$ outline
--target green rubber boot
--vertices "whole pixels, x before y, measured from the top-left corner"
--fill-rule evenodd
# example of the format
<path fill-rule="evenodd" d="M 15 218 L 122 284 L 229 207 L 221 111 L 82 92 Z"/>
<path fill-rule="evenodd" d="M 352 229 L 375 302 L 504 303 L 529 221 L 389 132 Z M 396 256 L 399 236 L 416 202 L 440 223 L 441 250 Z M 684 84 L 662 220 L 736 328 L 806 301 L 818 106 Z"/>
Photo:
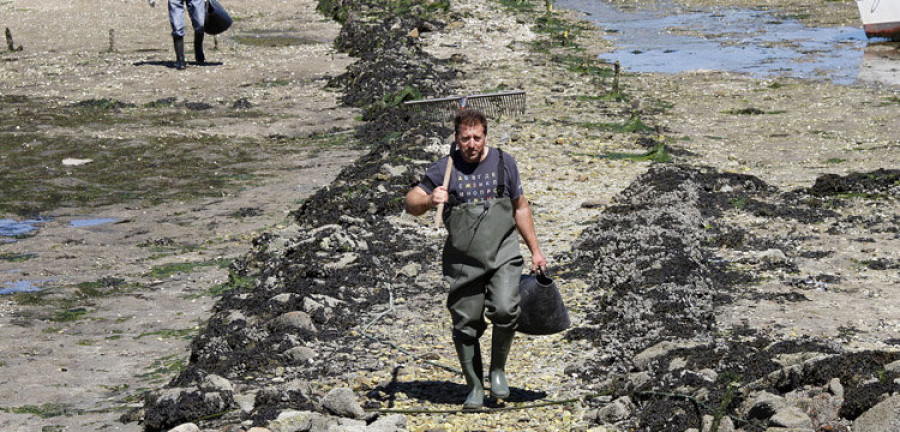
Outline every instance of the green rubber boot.
<path fill-rule="evenodd" d="M 478 341 L 470 342 L 461 340 L 461 338 L 454 337 L 454 342 L 459 359 L 461 368 L 468 387 L 470 391 L 463 405 L 463 409 L 469 410 L 482 408 L 484 401 L 483 369 L 480 348 Z"/>
<path fill-rule="evenodd" d="M 498 403 L 502 403 L 502 399 L 508 398 L 510 394 L 509 387 L 506 380 L 505 369 L 507 359 L 515 333 L 515 330 L 501 328 L 494 326 L 492 337 L 492 346 L 490 372 L 490 391 L 491 395 L 498 400 Z"/>

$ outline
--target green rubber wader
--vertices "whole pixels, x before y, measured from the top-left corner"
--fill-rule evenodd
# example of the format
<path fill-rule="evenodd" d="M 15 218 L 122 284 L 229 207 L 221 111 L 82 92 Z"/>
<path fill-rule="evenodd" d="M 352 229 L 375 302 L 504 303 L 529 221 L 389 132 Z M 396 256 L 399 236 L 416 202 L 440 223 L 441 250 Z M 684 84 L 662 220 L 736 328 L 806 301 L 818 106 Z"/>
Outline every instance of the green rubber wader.
<path fill-rule="evenodd" d="M 454 331 L 456 335 L 477 340 L 486 329 L 485 317 L 498 327 L 514 330 L 519 312 L 519 301 L 518 284 L 522 273 L 523 261 L 516 234 L 513 205 L 510 198 L 488 200 L 488 205 L 481 203 L 468 203 L 453 206 L 445 215 L 444 221 L 449 234 L 443 250 L 443 275 L 449 286 L 447 305 L 452 317 Z"/>

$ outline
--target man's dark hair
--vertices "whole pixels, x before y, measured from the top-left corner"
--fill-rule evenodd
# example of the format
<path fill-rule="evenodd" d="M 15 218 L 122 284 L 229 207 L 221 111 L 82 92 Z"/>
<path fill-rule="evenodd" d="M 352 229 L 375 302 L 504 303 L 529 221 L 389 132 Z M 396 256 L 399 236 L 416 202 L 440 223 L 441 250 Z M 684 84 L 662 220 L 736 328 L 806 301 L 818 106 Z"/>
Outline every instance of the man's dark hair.
<path fill-rule="evenodd" d="M 486 137 L 488 129 L 487 121 L 485 115 L 480 110 L 472 108 L 466 108 L 458 111 L 454 119 L 454 129 L 456 134 L 459 133 L 461 126 L 474 126 L 479 124 L 483 126 L 483 131 Z"/>

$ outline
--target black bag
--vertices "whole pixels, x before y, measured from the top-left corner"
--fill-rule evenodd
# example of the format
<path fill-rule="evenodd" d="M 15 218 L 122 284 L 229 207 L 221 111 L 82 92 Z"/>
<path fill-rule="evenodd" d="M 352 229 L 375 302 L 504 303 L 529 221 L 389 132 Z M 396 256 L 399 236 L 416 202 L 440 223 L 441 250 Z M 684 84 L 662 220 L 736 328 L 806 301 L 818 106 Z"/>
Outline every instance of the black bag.
<path fill-rule="evenodd" d="M 233 21 L 231 17 L 217 0 L 208 0 L 207 13 L 204 32 L 211 35 L 216 35 L 225 31 L 232 25 Z"/>
<path fill-rule="evenodd" d="M 534 275 L 522 275 L 519 282 L 520 305 L 520 314 L 517 321 L 516 331 L 532 335 L 547 335 L 561 332 L 569 328 L 571 324 L 567 311 L 555 282 L 541 271 Z"/>

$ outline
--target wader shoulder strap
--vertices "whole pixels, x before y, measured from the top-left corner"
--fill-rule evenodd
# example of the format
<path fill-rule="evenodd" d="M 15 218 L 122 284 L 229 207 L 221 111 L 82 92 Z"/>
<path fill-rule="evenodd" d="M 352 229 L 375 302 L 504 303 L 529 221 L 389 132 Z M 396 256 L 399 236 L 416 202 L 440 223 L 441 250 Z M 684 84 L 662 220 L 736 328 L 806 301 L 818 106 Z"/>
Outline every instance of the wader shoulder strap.
<path fill-rule="evenodd" d="M 505 168 L 503 156 L 503 151 L 497 148 L 499 161 L 498 162 L 498 183 L 497 187 L 495 191 L 495 198 L 502 198 L 505 191 Z"/>

